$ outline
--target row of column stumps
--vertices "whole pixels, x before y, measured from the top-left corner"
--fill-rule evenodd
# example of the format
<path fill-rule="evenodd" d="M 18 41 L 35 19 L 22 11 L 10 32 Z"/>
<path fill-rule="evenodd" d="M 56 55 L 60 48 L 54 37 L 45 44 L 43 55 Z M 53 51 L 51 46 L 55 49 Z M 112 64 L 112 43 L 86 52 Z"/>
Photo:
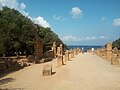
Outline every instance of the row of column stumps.
<path fill-rule="evenodd" d="M 63 44 L 60 44 L 58 48 L 56 45 L 56 42 L 53 43 L 53 48 L 54 58 L 57 58 L 57 66 L 59 67 L 66 64 L 67 61 L 71 60 L 77 55 L 82 51 L 78 48 L 75 48 L 70 50 L 66 50 L 65 53 L 63 49 Z M 120 58 L 118 58 L 118 49 L 115 47 L 116 48 L 112 49 L 112 43 L 107 43 L 105 47 L 98 49 L 95 50 L 95 54 L 101 57 L 106 59 L 106 60 L 111 62 L 112 65 L 119 65 L 120 59 L 119 61 Z M 43 74 L 44 76 L 47 75 L 51 75 L 52 73 L 52 66 L 50 65 L 46 65 L 45 67 L 44 65 L 44 70 Z M 88 52 L 91 52 L 89 49 Z M 64 58 L 63 60 L 63 56 L 64 54 Z"/>
<path fill-rule="evenodd" d="M 59 66 L 65 65 L 67 61 L 71 60 L 73 58 L 75 57 L 75 55 L 79 54 L 80 53 L 80 49 L 78 48 L 76 49 L 76 48 L 75 49 L 67 50 L 64 52 L 64 50 L 63 50 L 63 44 L 60 44 L 59 47 L 57 47 L 57 52 L 56 52 L 56 47 L 54 47 L 54 46 L 57 46 L 55 45 L 55 42 L 53 43 L 53 51 L 54 51 L 54 55 L 56 55 L 55 58 L 57 57 L 57 66 L 59 67 Z M 63 58 L 63 55 L 64 55 L 64 58 Z M 54 49 L 55 48 L 55 49 Z M 65 58 L 65 59 L 64 59 Z"/>
<path fill-rule="evenodd" d="M 54 58 L 57 58 L 57 67 L 59 67 L 66 64 L 67 61 L 71 60 L 76 56 L 74 55 L 78 55 L 80 53 L 80 49 L 78 47 L 77 49 L 75 48 L 76 49 L 67 50 L 64 52 L 63 48 L 63 44 L 60 44 L 58 48 L 56 45 L 56 42 L 53 42 L 53 46 L 52 49 L 54 54 Z M 52 65 L 47 64 L 43 66 L 42 75 L 44 76 L 48 76 L 52 75 L 53 71 L 52 73 Z M 63 58 L 64 55 L 64 60 Z"/>
<path fill-rule="evenodd" d="M 106 44 L 105 47 L 100 48 L 95 50 L 95 54 L 98 56 L 103 58 L 112 63 L 110 64 L 112 65 L 120 65 L 120 58 L 119 54 L 120 54 L 119 50 L 116 48 L 118 47 L 116 47 L 112 49 L 112 42 L 110 42 Z"/>

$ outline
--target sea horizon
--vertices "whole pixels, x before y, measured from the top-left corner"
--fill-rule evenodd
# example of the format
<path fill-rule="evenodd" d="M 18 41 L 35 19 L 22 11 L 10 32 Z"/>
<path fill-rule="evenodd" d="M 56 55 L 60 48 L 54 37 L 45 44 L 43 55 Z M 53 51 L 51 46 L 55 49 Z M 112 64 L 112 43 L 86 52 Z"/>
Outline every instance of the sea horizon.
<path fill-rule="evenodd" d="M 78 48 L 82 49 L 83 46 L 85 52 L 87 52 L 87 48 L 88 49 L 94 48 L 95 49 L 103 47 L 105 45 L 67 45 L 69 50 L 71 49 Z"/>

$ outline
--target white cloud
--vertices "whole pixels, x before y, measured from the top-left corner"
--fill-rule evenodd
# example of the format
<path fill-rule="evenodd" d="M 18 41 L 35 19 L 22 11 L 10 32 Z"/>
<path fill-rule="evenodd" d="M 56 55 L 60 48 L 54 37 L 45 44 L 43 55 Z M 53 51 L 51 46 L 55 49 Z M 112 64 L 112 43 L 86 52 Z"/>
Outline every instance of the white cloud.
<path fill-rule="evenodd" d="M 82 17 L 82 10 L 78 7 L 73 7 L 71 11 L 70 10 L 70 14 L 72 14 L 72 18 L 75 19 L 80 17 L 81 15 Z"/>
<path fill-rule="evenodd" d="M 100 36 L 99 38 L 103 39 L 107 38 L 105 36 Z"/>
<path fill-rule="evenodd" d="M 101 20 L 103 20 L 103 21 L 107 19 L 104 17 L 102 17 Z"/>
<path fill-rule="evenodd" d="M 26 7 L 27 6 L 23 3 L 20 4 L 21 9 L 25 9 Z"/>
<path fill-rule="evenodd" d="M 26 7 L 27 6 L 23 3 L 20 4 L 16 1 L 18 0 L 0 0 L 0 4 L 3 6 L 1 7 L 6 6 L 10 8 L 13 8 L 21 12 L 23 15 L 28 16 L 29 16 L 29 13 L 24 11 L 24 10 Z"/>
<path fill-rule="evenodd" d="M 66 36 L 64 36 L 60 38 L 64 41 L 88 41 L 101 39 L 106 39 L 106 37 L 105 36 L 93 37 L 95 36 L 88 37 L 90 36 L 84 37 L 77 37 L 70 35 Z"/>
<path fill-rule="evenodd" d="M 31 18 L 33 17 L 29 16 L 29 13 L 25 11 L 26 5 L 22 2 L 23 3 L 18 3 L 18 1 L 16 0 L 0 0 L 0 8 L 1 10 L 3 6 L 7 6 L 7 7 L 16 9 L 17 10 L 23 14 L 25 16 L 29 17 L 34 23 L 44 27 L 50 27 L 49 23 L 42 17 L 40 16 L 36 18 Z"/>
<path fill-rule="evenodd" d="M 64 41 L 76 41 L 77 39 L 78 38 L 70 35 L 67 36 L 63 36 L 62 39 Z"/>
<path fill-rule="evenodd" d="M 93 40 L 97 38 L 93 36 L 94 37 L 87 37 L 83 40 Z"/>
<path fill-rule="evenodd" d="M 54 15 L 53 18 L 55 20 L 61 20 L 63 18 L 60 16 Z"/>
<path fill-rule="evenodd" d="M 43 17 L 40 16 L 36 18 L 32 18 L 32 20 L 34 23 L 44 27 L 50 27 L 50 25 L 46 20 L 45 21 Z"/>
<path fill-rule="evenodd" d="M 113 19 L 113 25 L 116 26 L 120 26 L 120 18 L 115 18 L 117 19 Z"/>

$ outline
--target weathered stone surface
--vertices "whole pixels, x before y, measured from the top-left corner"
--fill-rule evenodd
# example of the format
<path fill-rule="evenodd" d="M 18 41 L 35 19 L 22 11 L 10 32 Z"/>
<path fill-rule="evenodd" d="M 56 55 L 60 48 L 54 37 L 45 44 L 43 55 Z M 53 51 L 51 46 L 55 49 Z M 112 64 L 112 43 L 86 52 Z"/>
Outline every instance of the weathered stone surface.
<path fill-rule="evenodd" d="M 74 56 L 77 55 L 77 49 L 76 48 L 72 51 L 74 51 Z"/>
<path fill-rule="evenodd" d="M 113 56 L 111 61 L 111 65 L 119 65 L 119 60 L 117 56 Z"/>
<path fill-rule="evenodd" d="M 63 44 L 60 44 L 60 54 L 64 55 L 63 54 Z"/>
<path fill-rule="evenodd" d="M 56 46 L 56 42 L 53 42 L 53 46 L 54 58 L 56 58 L 57 52 Z"/>
<path fill-rule="evenodd" d="M 107 47 L 106 45 L 107 51 L 111 51 L 112 49 L 112 42 L 107 43 Z"/>
<path fill-rule="evenodd" d="M 92 53 L 91 48 L 88 48 L 87 51 L 87 53 Z"/>
<path fill-rule="evenodd" d="M 112 51 L 114 57 L 118 57 L 118 51 L 119 51 L 116 46 Z"/>
<path fill-rule="evenodd" d="M 57 66 L 62 66 L 63 64 L 63 55 L 58 55 L 57 60 Z"/>
<path fill-rule="evenodd" d="M 118 52 L 118 58 L 120 58 L 120 49 Z"/>
<path fill-rule="evenodd" d="M 40 59 L 42 59 L 43 55 L 43 43 L 42 39 L 38 36 L 36 36 L 35 39 L 35 45 L 34 43 L 35 51 L 35 56 L 36 56 Z"/>
<path fill-rule="evenodd" d="M 69 57 L 70 55 L 70 59 L 74 58 L 74 52 L 71 48 L 70 53 Z"/>
<path fill-rule="evenodd" d="M 66 50 L 65 55 L 65 61 L 68 61 L 69 59 L 69 52 L 70 51 Z"/>
<path fill-rule="evenodd" d="M 110 61 L 111 61 L 112 57 L 112 51 L 107 51 L 107 60 Z"/>
<path fill-rule="evenodd" d="M 52 75 L 52 65 L 44 65 L 43 68 L 42 75 L 44 76 L 48 76 Z"/>
<path fill-rule="evenodd" d="M 57 55 L 59 56 L 61 53 L 60 47 L 58 47 L 57 50 Z"/>

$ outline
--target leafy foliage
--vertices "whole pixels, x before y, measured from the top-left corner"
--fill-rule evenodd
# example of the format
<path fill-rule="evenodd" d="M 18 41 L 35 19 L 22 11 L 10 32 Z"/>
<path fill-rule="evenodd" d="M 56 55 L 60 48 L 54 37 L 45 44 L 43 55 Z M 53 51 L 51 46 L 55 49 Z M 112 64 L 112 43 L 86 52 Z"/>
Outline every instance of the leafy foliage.
<path fill-rule="evenodd" d="M 116 40 L 113 42 L 113 48 L 116 47 L 120 50 L 120 38 Z"/>
<path fill-rule="evenodd" d="M 37 34 L 43 39 L 44 51 L 49 50 L 51 47 L 53 42 L 56 41 L 57 44 L 63 43 L 53 31 L 52 32 L 50 28 L 45 28 L 41 26 L 35 25 L 29 18 L 24 16 L 16 10 L 15 9 L 11 9 L 7 7 L 3 7 L 3 10 L 0 10 L 0 55 L 5 53 L 9 55 L 12 53 L 13 53 L 17 52 L 16 53 L 20 51 L 23 53 L 26 52 L 28 54 L 33 54 L 34 52 L 34 39 L 36 34 Z"/>

